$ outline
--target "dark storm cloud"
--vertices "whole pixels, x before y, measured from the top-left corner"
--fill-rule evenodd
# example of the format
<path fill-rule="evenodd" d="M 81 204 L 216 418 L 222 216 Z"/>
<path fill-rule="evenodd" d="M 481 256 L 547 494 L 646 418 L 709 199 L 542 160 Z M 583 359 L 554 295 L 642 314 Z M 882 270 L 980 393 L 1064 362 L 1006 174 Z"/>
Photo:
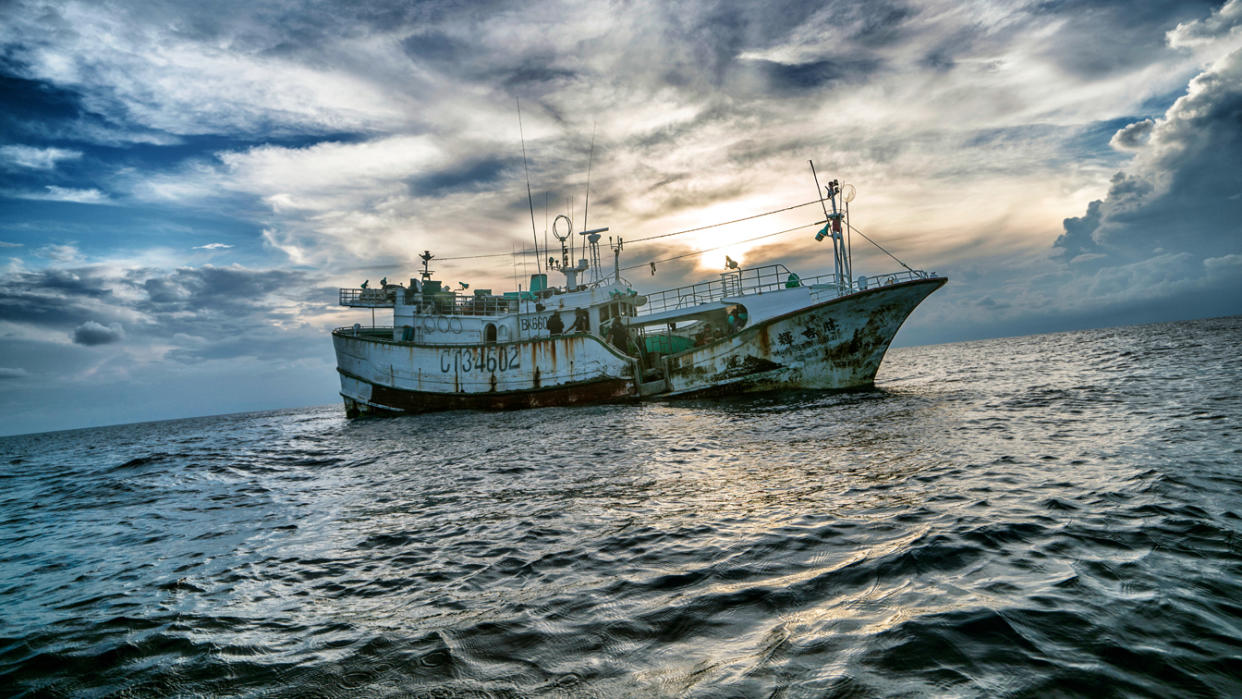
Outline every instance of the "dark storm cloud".
<path fill-rule="evenodd" d="M 80 103 L 80 96 L 77 91 L 57 87 L 44 81 L 24 79 L 15 75 L 20 66 L 0 63 L 0 102 L 6 106 L 0 113 L 0 121 L 6 134 L 18 135 L 32 125 L 80 118 L 86 113 Z"/>
<path fill-rule="evenodd" d="M 0 320 L 16 322 L 71 326 L 95 317 L 86 306 L 107 305 L 113 302 L 113 294 L 95 269 L 51 269 L 35 272 L 24 272 L 0 276 Z"/>
<path fill-rule="evenodd" d="M 237 267 L 222 267 L 207 266 L 199 268 L 182 268 L 169 272 L 145 269 L 131 270 L 127 273 L 126 282 L 146 292 L 146 300 L 135 302 L 134 307 L 139 310 L 167 314 L 204 311 L 221 312 L 262 309 L 275 297 L 300 294 L 306 285 L 306 276 L 303 272 L 279 270 L 253 270 Z"/>
<path fill-rule="evenodd" d="M 294 358 L 315 353 L 307 334 L 319 334 L 277 308 L 293 306 L 311 315 L 335 303 L 336 289 L 316 288 L 304 272 L 281 270 L 253 270 L 237 267 L 208 267 L 171 270 L 131 269 L 118 278 L 99 267 L 39 270 L 0 276 L 0 320 L 66 331 L 76 344 L 90 346 L 108 345 L 128 336 L 135 341 L 175 346 L 168 357 L 180 361 L 241 356 Z M 279 330 L 277 321 L 289 325 L 289 329 Z"/>
<path fill-rule="evenodd" d="M 437 65 L 452 65 L 478 58 L 480 52 L 476 46 L 473 50 L 468 42 L 456 38 L 442 31 L 434 30 L 426 30 L 409 35 L 400 41 L 403 50 L 414 62 Z"/>
<path fill-rule="evenodd" d="M 768 91 L 781 93 L 802 92 L 831 85 L 831 84 L 848 80 L 860 80 L 877 70 L 881 64 L 878 60 L 858 59 L 819 60 L 803 63 L 789 64 L 759 59 L 739 61 L 740 71 L 742 75 L 759 79 Z"/>
<path fill-rule="evenodd" d="M 1054 245 L 1072 257 L 1086 253 L 1105 256 L 1114 261 L 1132 261 L 1170 252 L 1186 253 L 1202 261 L 1242 252 L 1242 167 L 1242 64 L 1242 51 L 1236 51 L 1193 80 L 1188 94 L 1177 101 L 1160 120 L 1138 122 L 1119 131 L 1113 140 L 1121 146 L 1139 150 L 1131 166 L 1113 176 L 1106 198 L 1092 202 L 1084 216 L 1065 220 L 1065 232 Z"/>
<path fill-rule="evenodd" d="M 86 105 L 84 90 L 56 84 L 49 81 L 22 77 L 27 68 L 19 62 L 0 60 L 0 128 L 5 141 L 62 144 L 70 143 L 79 148 L 84 141 L 114 146 L 140 142 L 168 142 L 172 139 L 166 135 L 134 125 L 125 120 L 104 114 Z"/>
<path fill-rule="evenodd" d="M 520 158 L 503 158 L 497 157 L 477 160 L 452 169 L 426 174 L 410 180 L 409 187 L 412 194 L 416 196 L 437 196 L 453 191 L 476 191 L 492 185 L 503 175 L 507 176 L 522 165 Z"/>
<path fill-rule="evenodd" d="M 1099 226 L 1101 218 L 1101 209 L 1102 201 L 1096 200 L 1089 203 L 1086 213 L 1082 216 L 1067 218 L 1063 221 L 1064 232 L 1054 241 L 1054 246 L 1064 251 L 1071 260 L 1081 255 L 1098 252 L 1098 248 L 1091 236 Z"/>
<path fill-rule="evenodd" d="M 59 292 L 59 295 L 74 297 L 106 298 L 111 296 L 111 291 L 101 287 L 102 280 L 90 270 L 77 271 L 62 269 L 49 269 L 41 272 L 22 275 L 18 278 L 29 284 L 26 290 L 31 293 L 50 292 Z"/>
<path fill-rule="evenodd" d="M 336 302 L 336 288 L 317 288 L 305 272 L 285 270 L 253 270 L 237 267 L 182 268 L 171 271 L 151 270 L 129 270 L 125 282 L 145 292 L 146 297 L 129 304 L 133 310 L 142 314 L 150 323 L 141 330 L 145 334 L 165 338 L 176 346 L 165 356 L 179 362 L 244 357 L 293 359 L 318 353 L 315 341 L 321 333 L 277 309 L 291 304 L 303 310 L 308 317 Z"/>
<path fill-rule="evenodd" d="M 73 330 L 72 337 L 74 343 L 89 346 L 95 346 L 117 342 L 124 338 L 123 328 L 118 324 L 104 325 L 93 320 L 85 322 Z"/>
<path fill-rule="evenodd" d="M 226 42 L 232 50 L 245 53 L 313 53 L 324 40 L 342 36 L 364 36 L 398 27 L 448 21 L 455 17 L 469 18 L 483 12 L 496 3 L 474 2 L 464 5 L 444 1 L 418 2 L 387 0 L 358 3 L 345 2 L 329 3 L 298 0 L 257 4 L 244 0 L 228 0 L 206 4 L 192 1 L 124 4 L 111 8 L 116 14 L 131 21 L 168 26 L 173 35 L 182 40 L 216 43 Z"/>
<path fill-rule="evenodd" d="M 1154 120 L 1146 119 L 1128 125 L 1116 132 L 1110 141 L 1110 145 L 1120 150 L 1135 150 L 1146 144 L 1155 125 Z"/>
<path fill-rule="evenodd" d="M 1055 40 L 1048 41 L 1044 56 L 1068 75 L 1081 78 L 1098 79 L 1119 71 L 1163 60 L 1167 30 L 1180 22 L 1202 17 L 1216 7 L 1217 0 L 1188 0 L 1177 2 L 1150 2 L 1136 3 L 1129 0 L 1115 0 L 1100 2 L 1093 0 L 1077 0 L 1068 2 L 1046 2 L 1035 9 L 1036 14 L 1045 17 L 1047 22 L 1060 22 Z"/>
<path fill-rule="evenodd" d="M 552 84 L 567 83 L 579 76 L 577 72 L 558 64 L 558 57 L 551 46 L 530 47 L 522 57 L 500 56 L 493 50 L 474 41 L 460 39 L 442 31 L 426 30 L 409 35 L 401 41 L 402 50 L 414 63 L 422 67 L 433 69 L 442 74 L 456 76 L 485 84 L 502 86 L 511 91 L 515 89 L 527 96 L 533 87 L 536 93 Z"/>
<path fill-rule="evenodd" d="M 495 75 L 499 83 L 509 88 L 528 88 L 535 86 L 545 89 L 556 83 L 567 83 L 578 77 L 578 73 L 574 71 L 543 64 L 533 61 L 525 65 L 500 71 Z"/>
<path fill-rule="evenodd" d="M 760 98 L 769 93 L 779 94 L 828 86 L 848 76 L 861 77 L 881 64 L 873 50 L 899 38 L 906 22 L 915 13 L 902 3 L 815 3 L 687 2 L 638 9 L 642 33 L 656 40 L 635 42 L 630 46 L 618 46 L 618 64 L 624 66 L 630 83 L 645 83 L 654 87 L 671 86 L 705 96 L 722 90 L 735 99 Z M 783 47 L 796 37 L 813 37 L 817 30 L 835 37 L 850 37 L 826 47 L 823 40 L 815 40 L 815 54 L 804 59 L 788 60 L 753 54 Z"/>

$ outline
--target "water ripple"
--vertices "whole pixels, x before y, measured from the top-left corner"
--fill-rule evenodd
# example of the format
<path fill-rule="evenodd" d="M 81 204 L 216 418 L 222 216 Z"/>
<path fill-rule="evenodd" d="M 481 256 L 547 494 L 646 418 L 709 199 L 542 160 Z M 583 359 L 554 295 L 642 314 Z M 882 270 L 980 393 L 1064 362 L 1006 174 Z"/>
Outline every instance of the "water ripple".
<path fill-rule="evenodd" d="M 496 413 L 453 413 L 349 423 L 334 406 L 24 436 L 0 439 L 0 687 L 15 695 L 527 696 L 1031 696 L 1105 693 L 1146 696 L 1226 696 L 1242 694 L 1242 459 L 1239 343 L 1242 319 L 1232 318 L 893 350 L 873 392 L 803 392 L 719 400 Z"/>

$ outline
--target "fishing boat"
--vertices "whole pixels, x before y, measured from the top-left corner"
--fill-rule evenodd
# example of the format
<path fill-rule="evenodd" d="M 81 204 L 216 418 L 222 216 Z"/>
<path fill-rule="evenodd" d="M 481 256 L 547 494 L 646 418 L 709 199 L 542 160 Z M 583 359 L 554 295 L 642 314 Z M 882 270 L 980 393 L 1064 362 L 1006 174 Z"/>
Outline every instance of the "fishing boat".
<path fill-rule="evenodd" d="M 622 238 L 608 238 L 614 260 L 612 274 L 605 274 L 600 264 L 600 242 L 608 227 L 581 231 L 583 257 L 572 262 L 573 222 L 566 214 L 556 217 L 551 230 L 560 244 L 560 257 L 548 258 L 548 271 L 539 270 L 526 287 L 494 295 L 490 289 L 447 288 L 428 267 L 436 255 L 424 251 L 422 275 L 405 283 L 339 289 L 340 305 L 371 310 L 372 324 L 337 328 L 332 333 L 346 414 L 351 417 L 458 409 L 505 409 L 710 396 L 782 389 L 851 389 L 871 386 L 887 349 L 900 326 L 923 299 L 947 282 L 946 277 L 908 267 L 877 275 L 853 276 L 851 233 L 862 233 L 849 225 L 849 204 L 855 190 L 834 180 L 820 190 L 824 217 L 815 240 L 829 240 L 833 248 L 833 270 L 806 277 L 777 264 L 745 268 L 726 257 L 726 269 L 718 278 L 653 293 L 642 294 L 621 275 Z M 391 325 L 375 326 L 376 309 L 391 309 Z M 550 286 L 547 272 L 561 273 L 564 283 Z"/>

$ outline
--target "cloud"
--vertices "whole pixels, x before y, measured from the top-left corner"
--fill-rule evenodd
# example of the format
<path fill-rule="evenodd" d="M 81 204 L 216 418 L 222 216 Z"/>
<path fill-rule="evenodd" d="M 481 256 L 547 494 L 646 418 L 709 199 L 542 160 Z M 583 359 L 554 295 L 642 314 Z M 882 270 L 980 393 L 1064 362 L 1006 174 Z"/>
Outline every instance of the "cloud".
<path fill-rule="evenodd" d="M 10 64 L 22 67 L 23 76 L 79 91 L 84 109 L 114 124 L 132 124 L 147 130 L 183 135 L 226 131 L 251 133 L 294 128 L 325 132 L 396 125 L 406 121 L 403 100 L 393 100 L 367 73 L 366 65 L 390 67 L 386 54 L 400 54 L 395 42 L 335 30 L 347 25 L 331 16 L 337 12 L 350 13 L 350 8 L 324 9 L 307 15 L 303 9 L 276 6 L 260 13 L 237 6 L 237 21 L 224 21 L 190 2 L 165 7 L 122 5 L 105 8 L 92 3 L 72 2 L 49 5 L 15 2 L 0 10 L 0 43 L 7 44 Z M 289 48 L 308 41 L 317 45 L 317 60 Z M 407 79 L 417 85 L 418 78 L 407 73 Z M 333 66 L 335 59 L 353 65 Z"/>
<path fill-rule="evenodd" d="M 122 327 L 116 323 L 106 326 L 95 321 L 87 321 L 73 330 L 72 338 L 74 343 L 89 346 L 96 346 L 118 342 L 124 338 L 124 333 Z"/>
<path fill-rule="evenodd" d="M 1237 274 L 1242 273 L 1242 254 L 1230 254 L 1219 257 L 1204 259 L 1203 264 L 1210 274 Z"/>
<path fill-rule="evenodd" d="M 0 367 L 0 380 L 23 378 L 29 375 L 28 371 L 22 368 Z"/>
<path fill-rule="evenodd" d="M 1089 203 L 1081 216 L 1067 218 L 1053 248 L 1066 266 L 1057 271 L 1008 284 L 1009 291 L 1023 301 L 1018 307 L 1041 310 L 1052 317 L 1089 319 L 1083 323 L 1139 322 L 1153 318 L 1237 314 L 1242 293 L 1242 173 L 1236 165 L 1242 161 L 1242 131 L 1238 127 L 1238 115 L 1242 113 L 1242 49 L 1224 56 L 1191 80 L 1185 93 L 1159 117 L 1132 123 L 1114 133 L 1111 144 L 1134 154 L 1133 159 L 1111 177 L 1106 195 Z"/>
<path fill-rule="evenodd" d="M 82 157 L 81 151 L 53 147 L 46 147 L 42 148 L 22 145 L 0 146 L 0 159 L 16 166 L 41 170 L 49 170 L 54 169 L 59 161 L 77 159 Z"/>
<path fill-rule="evenodd" d="M 39 328 L 62 328 L 71 334 L 91 322 L 108 327 L 124 325 L 128 337 L 163 343 L 176 334 L 213 338 L 253 336 L 254 328 L 301 327 L 335 303 L 335 290 L 317 288 L 306 272 L 209 266 L 168 270 L 149 268 L 116 268 L 94 265 L 81 267 L 23 270 L 0 276 L 0 322 L 15 327 L 30 326 L 30 336 L 39 336 Z M 305 321 L 289 320 L 304 311 L 308 314 Z M 264 345 L 262 338 L 255 338 L 256 347 Z M 282 333 L 273 331 L 269 338 L 279 338 Z"/>
<path fill-rule="evenodd" d="M 1125 154 L 1102 147 L 1083 158 L 1083 135 L 1101 115 L 1134 115 L 1147 100 L 1182 86 L 1194 61 L 1166 48 L 1163 35 L 1172 23 L 1205 12 L 1195 7 L 1164 5 L 1134 13 L 1115 3 L 1093 14 L 1071 4 L 992 6 L 973 14 L 950 2 L 759 6 L 744 1 L 633 5 L 622 14 L 602 5 L 539 4 L 522 11 L 480 12 L 447 6 L 412 10 L 400 4 L 362 12 L 342 5 L 295 17 L 287 6 L 261 13 L 239 7 L 227 23 L 186 5 L 170 33 L 154 9 L 118 31 L 139 46 L 158 45 L 160 52 L 121 51 L 87 30 L 48 38 L 66 67 L 48 59 L 30 64 L 29 74 L 83 91 L 85 104 L 126 118 L 126 124 L 187 134 L 203 131 L 302 134 L 296 142 L 222 148 L 159 172 L 135 174 L 131 189 L 108 187 L 119 200 L 128 191 L 145 203 L 246 211 L 267 249 L 297 264 L 329 268 L 413 266 L 421 249 L 502 251 L 529 240 L 513 95 L 521 96 L 536 209 L 546 193 L 553 213 L 581 208 L 594 121 L 599 127 L 594 155 L 591 217 L 634 236 L 686 226 L 680 218 L 722 204 L 786 205 L 805 189 L 803 165 L 808 156 L 846 173 L 872 200 L 880 229 L 903 230 L 936 213 L 925 208 L 944 191 L 968 192 L 986 206 L 959 207 L 957 232 L 1002 219 L 1015 220 L 1036 211 L 1052 222 L 1050 201 L 1084 203 L 1102 168 L 1115 168 Z M 1064 58 L 1085 31 L 1112 35 L 1123 29 L 1142 41 L 1113 60 L 1091 55 Z M 294 108 L 282 106 L 281 91 L 298 89 L 312 74 L 368 93 L 367 100 L 318 90 Z M 122 22 L 73 3 L 59 13 L 68 26 L 114 27 Z M 1048 229 L 1030 225 L 1007 244 L 1046 247 Z M 587 51 L 541 41 L 549 19 Z M 225 89 L 217 83 L 226 65 L 239 67 L 243 79 Z M 1037 190 L 1047 201 L 1007 196 Z M 262 91 L 245 76 L 268 75 Z M 174 56 L 149 66 L 141 55 Z M 138 87 L 141 75 L 160 74 Z"/>
<path fill-rule="evenodd" d="M 1141 121 L 1132 123 L 1115 133 L 1110 140 L 1110 145 L 1119 150 L 1137 150 L 1145 145 L 1155 125 L 1154 120 L 1146 119 Z"/>
<path fill-rule="evenodd" d="M 1085 123 L 1099 114 L 1135 114 L 1133 106 L 1182 79 L 1176 66 L 1148 75 L 1143 67 L 1166 56 L 1162 32 L 1193 9 L 1167 6 L 1127 14 L 1113 4 L 1088 18 L 1073 4 L 994 6 L 973 14 L 950 2 L 766 6 L 732 1 L 634 5 L 621 14 L 606 5 L 543 3 L 517 11 L 502 2 L 493 13 L 452 6 L 389 4 L 306 8 L 234 6 L 227 21 L 196 3 L 100 9 L 88 3 L 8 6 L 8 35 L 21 76 L 63 99 L 62 111 L 95 115 L 117 129 L 191 137 L 195 134 L 251 134 L 264 141 L 295 135 L 294 142 L 220 149 L 160 170 L 142 170 L 96 188 L 46 190 L 60 200 L 124 205 L 129 193 L 144 203 L 242 211 L 267 247 L 299 265 L 346 266 L 412 265 L 423 247 L 502 250 L 529 238 L 520 225 L 526 206 L 512 96 L 521 95 L 536 206 L 545 192 L 554 212 L 580 208 L 593 123 L 600 122 L 593 167 L 592 213 L 618 230 L 652 232 L 680 226 L 688 212 L 730 202 L 788 203 L 801 183 L 804 159 L 826 157 L 866 188 L 891 229 L 930 213 L 893 204 L 930 201 L 943 190 L 972 192 L 1000 208 L 995 181 L 1010 191 L 1032 191 L 1055 174 L 1065 190 L 1080 192 L 1099 174 L 1070 161 Z M 1102 71 L 1084 68 L 1055 73 L 1071 42 L 1061 37 L 1084 19 L 1100 35 L 1132 27 L 1144 42 Z M 544 41 L 549 24 L 578 39 L 577 48 Z"/>
<path fill-rule="evenodd" d="M 23 247 L 23 244 L 4 241 L 0 241 L 0 248 L 6 248 Z"/>
<path fill-rule="evenodd" d="M 811 197 L 806 159 L 860 187 L 853 214 L 862 228 L 912 263 L 949 272 L 956 288 L 973 292 L 959 308 L 975 325 L 1050 309 L 1084 314 L 1133 299 L 1215 288 L 1236 269 L 1238 251 L 1222 233 L 1237 215 L 1228 165 L 1239 161 L 1226 121 L 1228 87 L 1238 79 L 1220 62 L 1238 0 L 1208 16 L 1214 3 L 956 3 L 949 0 L 762 4 L 730 0 L 624 4 L 560 2 L 473 4 L 387 2 L 329 5 L 176 3 L 0 2 L 0 34 L 11 97 L 0 112 L 0 128 L 15 145 L 0 153 L 27 199 L 68 203 L 24 208 L 71 213 L 39 223 L 48 240 L 80 239 L 96 262 L 104 245 L 130 261 L 85 265 L 76 249 L 43 249 L 55 268 L 0 272 L 0 324 L 27 342 L 56 343 L 68 363 L 93 372 L 114 354 L 113 373 L 160 364 L 173 373 L 210 362 L 243 358 L 257 366 L 331 353 L 323 331 L 337 316 L 325 276 L 396 277 L 418 267 L 416 255 L 427 247 L 444 257 L 505 251 L 531 242 L 514 100 L 520 96 L 537 220 L 546 194 L 551 215 L 572 209 L 578 223 L 591 158 L 591 221 L 631 240 L 782 207 Z M 808 236 L 791 236 L 659 265 L 659 275 L 634 279 L 651 289 L 715 273 L 724 254 L 811 266 Z M 801 212 L 627 249 L 622 265 L 642 264 L 808 222 Z M 439 261 L 441 275 L 488 287 L 513 282 L 510 259 Z M 87 323 L 124 330 L 126 341 L 103 353 L 69 342 Z M 211 240 L 234 240 L 251 267 L 178 267 L 227 246 Z M 124 214 L 139 222 L 125 237 L 92 225 Z M 203 214 L 229 216 L 228 232 L 181 224 Z M 971 266 L 986 254 L 1009 276 L 988 276 Z M 153 239 L 167 246 L 169 261 L 148 262 Z M 1049 261 L 1049 241 L 1063 226 L 1058 260 Z M 1168 104 L 1201 72 L 1180 108 Z M 173 233 L 156 223 L 171 212 L 179 219 Z M 265 249 L 239 244 L 249 231 Z"/>
<path fill-rule="evenodd" d="M 1107 255 L 1114 260 L 1135 260 L 1151 256 L 1157 249 L 1186 251 L 1201 259 L 1236 253 L 1242 245 L 1238 221 L 1242 219 L 1242 141 L 1242 130 L 1238 126 L 1238 115 L 1242 113 L 1242 49 L 1228 55 L 1191 80 L 1186 94 L 1177 100 L 1161 118 L 1129 125 L 1115 134 L 1112 140 L 1137 153 L 1130 165 L 1113 176 L 1106 198 L 1091 202 L 1084 217 L 1065 219 L 1064 233 L 1054 244 L 1072 257 L 1087 252 Z"/>
<path fill-rule="evenodd" d="M 52 185 L 48 185 L 43 192 L 23 192 L 15 194 L 19 198 L 50 201 L 58 201 L 85 204 L 105 204 L 110 203 L 109 197 L 99 190 L 94 188 L 86 189 L 76 189 Z"/>
<path fill-rule="evenodd" d="M 74 263 L 82 261 L 82 257 L 77 247 L 73 245 L 61 244 L 49 244 L 41 247 L 36 250 L 36 254 L 59 263 Z"/>
<path fill-rule="evenodd" d="M 1228 0 L 1207 18 L 1181 23 L 1167 33 L 1167 39 L 1170 46 L 1177 47 L 1192 47 L 1207 44 L 1242 30 L 1242 0 Z"/>

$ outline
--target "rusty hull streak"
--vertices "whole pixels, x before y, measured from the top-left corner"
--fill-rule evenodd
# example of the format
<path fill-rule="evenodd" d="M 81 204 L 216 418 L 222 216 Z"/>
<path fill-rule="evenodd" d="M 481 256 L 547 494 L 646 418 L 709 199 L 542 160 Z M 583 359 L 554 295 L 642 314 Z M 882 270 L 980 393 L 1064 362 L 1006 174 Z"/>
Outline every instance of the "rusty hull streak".
<path fill-rule="evenodd" d="M 715 343 L 667 358 L 670 393 L 676 396 L 704 396 L 782 388 L 850 389 L 870 386 L 893 336 L 918 303 L 944 283 L 943 279 L 925 279 L 882 287 L 834 299 L 768 320 Z"/>
<path fill-rule="evenodd" d="M 529 339 L 484 345 L 423 345 L 356 336 L 346 330 L 333 333 L 337 336 L 338 364 L 347 358 L 349 365 L 338 366 L 347 414 L 354 415 L 436 411 L 468 408 L 504 410 L 530 407 L 625 401 L 639 398 L 633 358 L 620 353 L 598 338 L 583 334 Z M 501 372 L 494 370 L 478 372 L 489 347 L 491 352 L 520 353 L 526 366 Z M 455 361 L 446 369 L 447 356 L 462 356 L 469 351 L 465 366 Z M 395 364 L 403 362 L 411 366 L 409 371 L 398 370 Z M 441 370 L 437 381 L 434 376 L 432 365 Z M 576 351 L 583 361 L 574 361 Z"/>
<path fill-rule="evenodd" d="M 637 400 L 637 392 L 633 381 L 628 379 L 610 379 L 571 384 L 534 391 L 516 391 L 504 393 L 461 393 L 451 394 L 402 390 L 368 382 L 371 389 L 370 405 L 363 405 L 358 408 L 362 413 L 369 413 L 368 408 L 377 409 L 374 414 L 395 413 L 414 413 L 464 409 L 503 410 L 569 405 L 622 402 Z M 359 377 L 350 376 L 356 380 L 366 382 Z"/>

